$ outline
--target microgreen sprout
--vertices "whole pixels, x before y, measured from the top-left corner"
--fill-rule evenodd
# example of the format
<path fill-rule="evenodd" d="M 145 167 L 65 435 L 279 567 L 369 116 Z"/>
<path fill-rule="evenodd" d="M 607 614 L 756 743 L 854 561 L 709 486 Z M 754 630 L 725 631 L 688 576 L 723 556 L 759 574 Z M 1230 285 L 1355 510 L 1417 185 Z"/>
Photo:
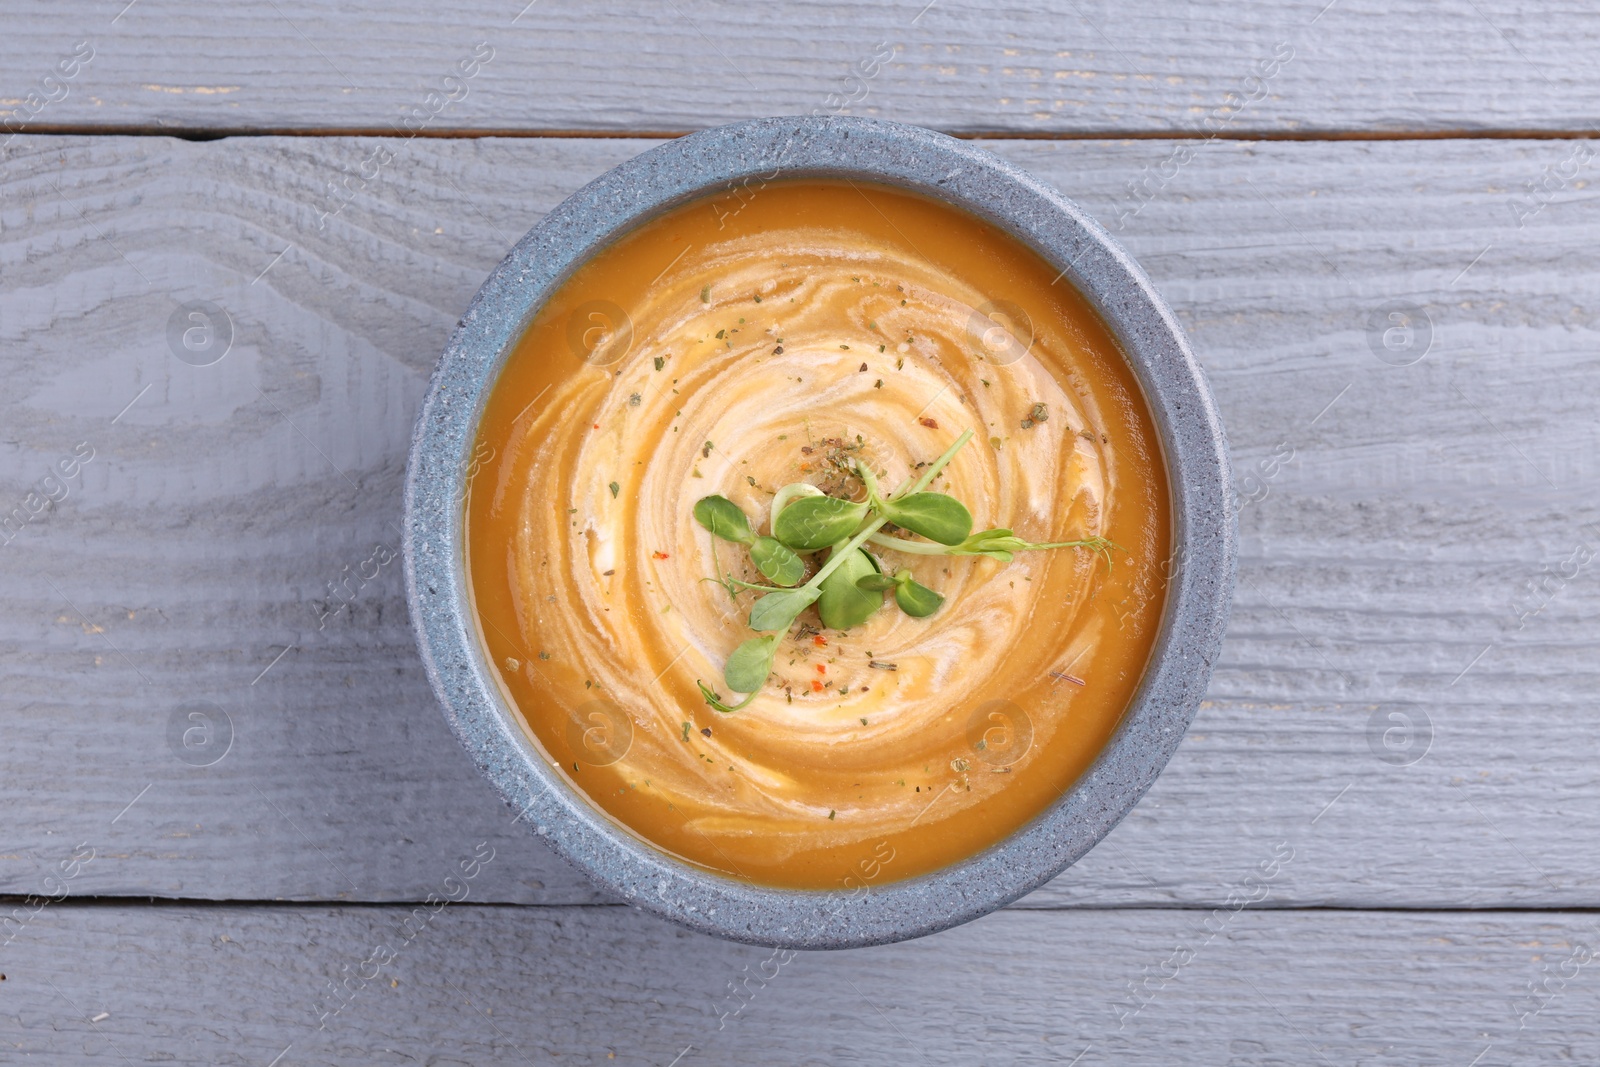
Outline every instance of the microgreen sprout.
<path fill-rule="evenodd" d="M 950 495 L 925 490 L 974 436 L 968 429 L 934 462 L 920 466 L 920 476 L 902 491 L 884 495 L 871 468 L 856 458 L 846 467 L 861 481 L 867 499 L 859 502 L 825 494 L 815 486 L 799 482 L 781 487 L 772 500 L 769 535 L 756 534 L 746 514 L 728 498 L 712 495 L 695 503 L 692 517 L 715 538 L 745 546 L 756 569 L 776 585 L 759 585 L 724 574 L 706 580 L 719 582 L 735 599 L 742 590 L 761 591 L 746 620 L 757 635 L 737 646 L 724 665 L 724 685 L 745 697 L 733 705 L 701 681 L 695 682 L 707 703 L 718 712 L 731 713 L 750 705 L 767 681 L 780 642 L 803 612 L 814 606 L 823 625 L 840 631 L 862 624 L 883 607 L 885 594 L 892 591 L 899 610 L 916 619 L 930 616 L 942 606 L 945 597 L 917 581 L 907 566 L 888 574 L 865 546 L 870 544 L 915 555 L 979 555 L 1009 563 L 1017 552 L 1061 548 L 1086 548 L 1104 555 L 1109 569 L 1112 543 L 1104 538 L 1044 543 L 1027 542 L 1006 528 L 972 532 L 973 518 L 966 506 Z M 808 568 L 801 554 L 825 551 L 828 555 L 802 586 L 798 584 Z M 880 533 L 889 523 L 924 540 Z"/>

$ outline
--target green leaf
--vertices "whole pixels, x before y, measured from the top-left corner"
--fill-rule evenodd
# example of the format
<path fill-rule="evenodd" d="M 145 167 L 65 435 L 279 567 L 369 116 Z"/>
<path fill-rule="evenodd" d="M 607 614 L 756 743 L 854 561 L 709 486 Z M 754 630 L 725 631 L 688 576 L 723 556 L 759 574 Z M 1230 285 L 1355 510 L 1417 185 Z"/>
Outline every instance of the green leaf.
<path fill-rule="evenodd" d="M 743 643 L 730 654 L 724 669 L 725 684 L 735 692 L 754 693 L 763 687 L 770 672 L 777 645 L 782 633 L 764 637 L 754 638 Z"/>
<path fill-rule="evenodd" d="M 731 501 L 719 495 L 711 495 L 701 499 L 694 505 L 693 512 L 694 518 L 715 537 L 741 544 L 749 544 L 753 537 L 747 518 L 739 507 Z"/>
<path fill-rule="evenodd" d="M 773 536 L 793 549 L 812 551 L 827 547 L 851 535 L 867 516 L 868 506 L 832 497 L 820 495 L 802 497 L 787 505 L 773 520 Z"/>
<path fill-rule="evenodd" d="M 942 544 L 954 546 L 962 543 L 970 534 L 973 520 L 969 511 L 961 502 L 945 494 L 933 492 L 918 492 L 902 498 L 878 502 L 878 511 L 894 524 Z"/>
<path fill-rule="evenodd" d="M 881 576 L 872 558 L 859 548 L 852 551 L 844 562 L 821 583 L 817 606 L 822 622 L 832 629 L 845 630 L 864 622 L 883 606 L 883 592 L 860 588 L 859 581 L 870 576 Z"/>
<path fill-rule="evenodd" d="M 1008 529 L 998 528 L 973 533 L 959 544 L 950 549 L 950 554 L 963 555 L 979 555 L 1005 562 L 1011 562 L 1016 551 L 1024 550 L 1028 543 L 1017 537 Z"/>
<path fill-rule="evenodd" d="M 981 555 L 1010 563 L 1016 552 L 1068 548 L 1084 548 L 1102 554 L 1107 564 L 1108 573 L 1111 567 L 1111 550 L 1120 548 L 1115 543 L 1101 537 L 1072 541 L 1041 543 L 1030 542 L 1014 535 L 1010 529 L 992 529 L 973 534 L 949 550 L 951 554 L 966 555 Z"/>
<path fill-rule="evenodd" d="M 894 578 L 883 574 L 873 573 L 860 578 L 856 583 L 859 588 L 870 591 L 882 592 L 897 588 L 898 584 Z"/>
<path fill-rule="evenodd" d="M 795 589 L 787 589 L 765 595 L 755 602 L 749 617 L 749 626 L 758 631 L 786 631 L 800 613 L 816 601 L 819 591 L 808 586 Z"/>
<path fill-rule="evenodd" d="M 705 702 L 715 710 L 726 714 L 735 712 L 750 704 L 760 691 L 752 692 L 742 701 L 738 704 L 730 706 L 723 701 L 720 695 L 697 679 L 696 683 Z"/>
<path fill-rule="evenodd" d="M 808 483 L 798 482 L 783 486 L 775 493 L 770 510 L 770 521 L 775 522 L 777 517 L 788 505 L 798 498 L 820 496 L 824 495 L 821 490 Z"/>
<path fill-rule="evenodd" d="M 750 546 L 750 555 L 756 566 L 765 577 L 781 586 L 794 586 L 805 574 L 805 564 L 799 555 L 773 537 L 763 535 L 755 537 Z"/>
<path fill-rule="evenodd" d="M 929 616 L 941 606 L 945 598 L 940 594 L 911 579 L 908 572 L 901 572 L 906 574 L 905 579 L 898 582 L 895 597 L 897 604 L 908 615 L 919 618 Z"/>

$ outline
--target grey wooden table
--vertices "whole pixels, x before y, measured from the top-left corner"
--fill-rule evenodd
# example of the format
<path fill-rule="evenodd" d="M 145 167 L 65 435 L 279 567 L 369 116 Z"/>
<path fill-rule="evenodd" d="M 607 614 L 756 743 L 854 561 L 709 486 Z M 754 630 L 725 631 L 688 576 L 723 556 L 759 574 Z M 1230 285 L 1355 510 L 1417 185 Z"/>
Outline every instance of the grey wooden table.
<path fill-rule="evenodd" d="M 1600 13 L 1495 0 L 977 3 L 502 2 L 215 5 L 196 0 L 65 0 L 5 14 L 0 47 L 0 893 L 0 1063 L 359 1064 L 1505 1064 L 1600 1061 L 1600 763 L 1596 762 L 1600 521 L 1600 218 L 1594 202 Z M 1177 310 L 1213 383 L 1232 439 L 1245 550 L 1232 627 L 1207 700 L 1178 756 L 1137 810 L 1085 860 L 1014 907 L 958 930 L 895 947 L 791 957 L 694 936 L 610 902 L 520 831 L 448 734 L 421 674 L 394 562 L 405 440 L 428 373 L 459 312 L 506 247 L 574 188 L 666 136 L 748 116 L 818 111 L 884 116 L 969 136 L 1052 182 L 1118 232 Z M 466 900 L 428 905 L 467 863 Z"/>

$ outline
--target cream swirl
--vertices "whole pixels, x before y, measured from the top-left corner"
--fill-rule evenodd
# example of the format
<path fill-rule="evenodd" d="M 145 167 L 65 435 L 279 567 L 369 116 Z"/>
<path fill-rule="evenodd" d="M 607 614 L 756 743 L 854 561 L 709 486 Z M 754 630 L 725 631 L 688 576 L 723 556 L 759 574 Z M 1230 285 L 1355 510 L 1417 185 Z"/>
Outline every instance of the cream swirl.
<path fill-rule="evenodd" d="M 690 515 L 695 500 L 712 492 L 731 498 L 765 532 L 773 490 L 792 481 L 825 482 L 829 450 L 862 455 L 886 487 L 904 483 L 968 427 L 977 434 L 933 486 L 969 504 L 978 528 L 1007 527 L 1036 542 L 1101 534 L 1116 467 L 1096 428 L 1105 425 L 1092 389 L 1074 389 L 1071 324 L 1038 323 L 1029 356 L 1003 364 L 992 356 L 1013 340 L 978 313 L 987 296 L 954 272 L 847 232 L 796 226 L 783 233 L 733 238 L 686 256 L 629 306 L 628 352 L 614 363 L 585 366 L 559 381 L 515 421 L 509 448 L 526 467 L 521 484 L 502 484 L 496 506 L 515 515 L 511 565 L 519 624 L 560 667 L 529 663 L 549 698 L 577 717 L 598 691 L 631 717 L 631 745 L 616 768 L 623 779 L 640 778 L 711 839 L 804 827 L 807 842 L 859 840 L 863 818 L 880 834 L 913 825 L 929 799 L 920 792 L 847 789 L 862 780 L 916 773 L 1003 679 L 1037 679 L 1094 644 L 1100 622 L 1084 613 L 1099 561 L 1083 550 L 1022 553 L 1009 565 L 978 557 L 916 555 L 871 545 L 887 571 L 903 565 L 947 599 L 935 615 L 917 620 L 889 607 L 848 633 L 801 631 L 783 639 L 768 685 L 748 708 L 732 716 L 708 716 L 695 680 L 719 689 L 726 656 L 753 633 L 745 625 L 753 594 L 733 598 L 716 582 L 718 567 L 759 582 L 741 548 L 712 540 Z M 1048 418 L 1020 428 L 1036 409 Z"/>

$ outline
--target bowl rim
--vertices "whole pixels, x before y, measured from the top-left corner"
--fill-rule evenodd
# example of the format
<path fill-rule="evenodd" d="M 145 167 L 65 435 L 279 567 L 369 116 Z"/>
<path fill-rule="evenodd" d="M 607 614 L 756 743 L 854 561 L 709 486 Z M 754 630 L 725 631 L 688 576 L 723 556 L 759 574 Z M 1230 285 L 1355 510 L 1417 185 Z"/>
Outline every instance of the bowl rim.
<path fill-rule="evenodd" d="M 691 929 L 746 943 L 797 949 L 858 947 L 913 938 L 964 923 L 1012 902 L 1057 875 L 1099 842 L 1136 804 L 1177 749 L 1206 689 L 1226 626 L 1237 563 L 1237 530 L 1225 436 L 1207 381 L 1175 316 L 1136 262 L 1107 231 L 1053 187 L 977 145 L 915 126 L 857 117 L 805 116 L 758 119 L 696 132 L 649 149 L 590 182 L 542 218 L 491 272 L 458 323 L 436 366 L 415 424 L 404 491 L 403 554 L 407 599 L 426 675 L 458 740 L 521 821 L 606 892 Z M 620 236 L 672 207 L 720 191 L 758 195 L 761 183 L 793 177 L 858 179 L 930 195 L 996 224 L 1059 268 L 1105 319 L 1140 383 L 1161 443 L 1172 498 L 1173 554 L 1163 619 L 1143 679 L 1113 736 L 1083 775 L 1034 820 L 973 856 L 920 877 L 830 891 L 759 886 L 715 874 L 658 850 L 593 806 L 550 767 L 521 728 L 480 648 L 465 571 L 463 509 L 470 449 L 485 399 L 528 322 L 571 272 Z"/>

